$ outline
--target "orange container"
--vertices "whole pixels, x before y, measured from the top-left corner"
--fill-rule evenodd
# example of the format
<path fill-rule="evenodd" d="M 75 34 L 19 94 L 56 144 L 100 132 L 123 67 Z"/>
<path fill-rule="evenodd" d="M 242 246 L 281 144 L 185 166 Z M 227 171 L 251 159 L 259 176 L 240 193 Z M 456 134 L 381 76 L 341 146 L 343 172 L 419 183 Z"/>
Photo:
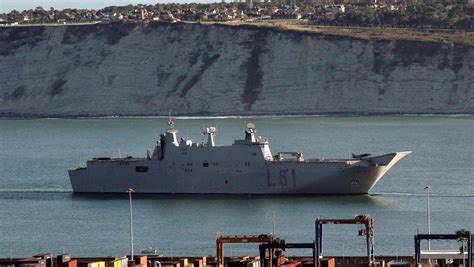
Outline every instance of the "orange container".
<path fill-rule="evenodd" d="M 135 257 L 135 264 L 138 265 L 147 265 L 147 262 L 148 260 L 146 255 L 144 256 Z"/>
<path fill-rule="evenodd" d="M 278 265 L 282 265 L 285 264 L 286 260 L 285 256 L 280 256 L 277 260 Z"/>
<path fill-rule="evenodd" d="M 319 261 L 321 261 L 321 267 L 335 267 L 335 259 L 333 258 L 323 258 Z"/>

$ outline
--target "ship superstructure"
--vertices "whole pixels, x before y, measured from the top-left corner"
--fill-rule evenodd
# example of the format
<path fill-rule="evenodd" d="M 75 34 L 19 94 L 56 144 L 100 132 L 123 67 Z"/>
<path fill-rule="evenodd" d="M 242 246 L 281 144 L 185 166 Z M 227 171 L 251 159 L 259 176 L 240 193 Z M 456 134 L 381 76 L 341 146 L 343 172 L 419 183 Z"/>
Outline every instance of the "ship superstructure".
<path fill-rule="evenodd" d="M 212 127 L 206 128 L 202 134 L 207 137 L 207 143 L 198 144 L 182 138 L 178 139 L 173 120 L 169 117 L 167 130 L 160 137 L 153 152 L 147 154 L 146 158 L 112 158 L 104 157 L 88 160 L 86 166 L 68 170 L 74 193 L 123 193 L 131 187 L 138 193 L 175 194 L 350 194 L 367 194 L 385 173 L 398 161 L 410 153 L 410 151 L 391 153 L 379 156 L 372 156 L 368 154 L 355 155 L 350 159 L 329 159 L 307 158 L 300 152 L 287 152 L 271 153 L 267 138 L 257 138 L 255 125 L 250 123 L 245 126 L 245 139 L 235 140 L 232 145 L 216 146 L 216 128 Z"/>

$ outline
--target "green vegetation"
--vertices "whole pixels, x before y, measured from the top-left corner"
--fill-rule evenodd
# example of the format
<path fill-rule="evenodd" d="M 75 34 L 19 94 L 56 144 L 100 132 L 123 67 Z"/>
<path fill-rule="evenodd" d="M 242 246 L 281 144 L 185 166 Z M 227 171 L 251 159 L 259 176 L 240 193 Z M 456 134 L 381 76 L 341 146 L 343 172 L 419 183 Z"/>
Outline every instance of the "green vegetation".
<path fill-rule="evenodd" d="M 394 27 L 417 28 L 457 29 L 474 30 L 474 7 L 466 4 L 446 5 L 439 3 L 428 3 L 424 2 L 406 6 L 397 6 L 389 8 L 363 8 L 357 7 L 347 8 L 347 12 L 329 15 L 317 16 L 312 17 L 315 23 L 329 25 L 362 26 L 385 26 Z M 397 7 L 397 10 L 392 9 Z"/>

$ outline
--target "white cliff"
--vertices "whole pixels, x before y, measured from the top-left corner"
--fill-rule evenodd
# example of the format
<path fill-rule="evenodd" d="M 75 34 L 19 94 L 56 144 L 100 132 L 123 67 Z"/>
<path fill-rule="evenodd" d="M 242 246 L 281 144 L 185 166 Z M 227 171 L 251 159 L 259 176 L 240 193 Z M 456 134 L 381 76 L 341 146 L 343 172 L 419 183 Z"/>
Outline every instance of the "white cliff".
<path fill-rule="evenodd" d="M 235 26 L 155 23 L 151 24 L 114 24 L 81 26 L 0 28 L 0 116 L 96 116 L 119 115 L 164 115 L 171 109 L 175 114 L 186 115 L 316 114 L 365 114 L 438 113 L 445 114 L 474 113 L 474 47 L 409 41 L 368 41 L 349 38 L 248 26 Z"/>

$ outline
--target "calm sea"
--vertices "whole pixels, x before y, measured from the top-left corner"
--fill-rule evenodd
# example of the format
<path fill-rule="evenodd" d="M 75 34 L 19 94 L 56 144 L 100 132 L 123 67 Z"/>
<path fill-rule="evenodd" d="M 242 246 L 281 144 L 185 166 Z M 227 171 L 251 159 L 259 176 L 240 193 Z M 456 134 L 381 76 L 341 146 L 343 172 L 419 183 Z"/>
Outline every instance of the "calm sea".
<path fill-rule="evenodd" d="M 289 242 L 311 242 L 314 238 L 314 219 L 318 216 L 329 218 L 351 218 L 357 214 L 367 213 L 375 217 L 375 255 L 411 255 L 413 251 L 413 234 L 427 232 L 427 199 L 424 187 L 430 185 L 432 189 L 430 201 L 432 233 L 453 233 L 462 227 L 474 231 L 474 117 L 330 117 L 177 119 L 175 124 L 182 136 L 200 142 L 200 132 L 204 126 L 218 126 L 218 145 L 228 144 L 243 136 L 243 128 L 246 122 L 256 122 L 259 135 L 268 137 L 272 151 L 303 151 L 306 157 L 349 157 L 351 153 L 370 153 L 375 154 L 407 150 L 414 152 L 398 163 L 367 196 L 301 197 L 247 197 L 134 196 L 135 252 L 154 245 L 164 255 L 215 255 L 215 238 L 217 231 L 226 234 L 254 234 L 273 232 L 272 214 L 275 214 L 275 234 Z M 126 155 L 145 156 L 147 148 L 152 150 L 158 136 L 166 127 L 166 120 L 159 118 L 121 118 L 117 119 L 70 119 L 0 120 L 0 257 L 24 257 L 43 252 L 61 253 L 65 251 L 75 256 L 124 255 L 129 252 L 128 195 L 103 196 L 78 196 L 72 194 L 66 170 L 83 164 L 89 157 Z M 357 226 L 328 226 L 324 227 L 324 255 L 364 255 L 364 238 L 357 236 Z M 258 246 L 254 244 L 226 246 L 226 255 L 258 255 Z M 457 242 L 433 242 L 433 248 L 458 249 Z M 311 253 L 289 250 L 286 255 Z"/>

